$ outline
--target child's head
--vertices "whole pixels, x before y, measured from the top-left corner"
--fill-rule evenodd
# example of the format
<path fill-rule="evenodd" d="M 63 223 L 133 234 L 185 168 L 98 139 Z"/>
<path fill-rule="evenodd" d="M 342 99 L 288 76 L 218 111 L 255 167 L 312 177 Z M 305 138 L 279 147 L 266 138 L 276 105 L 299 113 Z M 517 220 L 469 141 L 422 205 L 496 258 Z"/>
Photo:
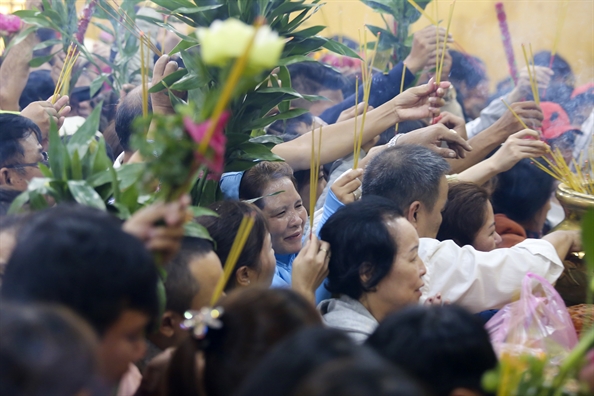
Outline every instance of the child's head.
<path fill-rule="evenodd" d="M 103 378 L 110 383 L 116 383 L 128 368 L 129 364 L 142 358 L 145 352 L 144 330 L 158 312 L 157 273 L 152 257 L 140 241 L 122 230 L 118 221 L 103 211 L 79 205 L 63 205 L 35 213 L 17 236 L 17 243 L 7 265 L 1 295 L 5 300 L 26 303 L 55 303 L 68 307 L 89 322 L 100 338 L 100 367 Z"/>
<path fill-rule="evenodd" d="M 184 313 L 189 310 L 197 310 L 209 304 L 217 282 L 223 273 L 221 262 L 214 251 L 212 242 L 203 238 L 185 237 L 182 241 L 181 247 L 176 257 L 166 265 L 167 277 L 164 284 L 166 299 L 165 311 L 162 315 L 158 332 L 150 334 L 148 338 L 162 350 L 177 345 L 186 338 L 188 333 L 180 327 L 184 319 Z"/>
<path fill-rule="evenodd" d="M 0 394 L 15 396 L 37 396 L 50 395 L 73 396 L 91 390 L 93 378 L 97 368 L 97 342 L 93 331 L 86 323 L 67 309 L 58 306 L 24 305 L 1 303 L 0 307 Z"/>

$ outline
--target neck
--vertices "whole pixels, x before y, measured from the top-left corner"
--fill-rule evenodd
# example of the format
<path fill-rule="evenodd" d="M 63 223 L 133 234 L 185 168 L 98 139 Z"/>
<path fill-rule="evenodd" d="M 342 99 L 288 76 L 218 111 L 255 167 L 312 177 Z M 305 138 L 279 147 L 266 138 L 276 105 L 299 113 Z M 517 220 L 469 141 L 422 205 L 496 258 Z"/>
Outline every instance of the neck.
<path fill-rule="evenodd" d="M 394 307 L 387 304 L 375 298 L 372 294 L 368 293 L 364 293 L 359 300 L 359 301 L 370 313 L 379 323 L 390 313 L 394 311 Z"/>

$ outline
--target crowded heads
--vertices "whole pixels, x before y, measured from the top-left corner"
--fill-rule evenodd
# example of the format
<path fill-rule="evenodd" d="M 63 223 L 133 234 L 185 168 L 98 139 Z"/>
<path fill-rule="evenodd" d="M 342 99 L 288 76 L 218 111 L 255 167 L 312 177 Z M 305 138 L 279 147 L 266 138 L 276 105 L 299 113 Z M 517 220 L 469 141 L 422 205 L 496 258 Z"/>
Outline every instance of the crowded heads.
<path fill-rule="evenodd" d="M 444 159 L 427 148 L 415 145 L 403 145 L 385 150 L 368 163 L 362 185 L 363 195 L 376 195 L 389 199 L 395 203 L 403 214 L 415 227 L 420 237 L 435 237 L 441 223 L 441 212 L 445 205 L 447 198 L 447 185 L 446 174 L 449 170 L 449 165 Z"/>

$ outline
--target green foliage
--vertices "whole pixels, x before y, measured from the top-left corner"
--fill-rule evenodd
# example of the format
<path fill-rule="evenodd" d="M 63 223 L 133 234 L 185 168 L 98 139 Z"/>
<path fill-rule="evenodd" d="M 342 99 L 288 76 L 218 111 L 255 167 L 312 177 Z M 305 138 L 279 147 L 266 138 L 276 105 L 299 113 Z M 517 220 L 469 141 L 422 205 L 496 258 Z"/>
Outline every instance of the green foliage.
<path fill-rule="evenodd" d="M 410 52 L 412 41 L 412 36 L 409 36 L 409 29 L 410 25 L 418 20 L 421 15 L 414 7 L 409 4 L 407 0 L 360 0 L 365 4 L 370 7 L 376 12 L 380 13 L 386 26 L 382 27 L 370 25 L 366 25 L 372 34 L 377 37 L 379 32 L 381 33 L 377 51 L 381 51 L 392 50 L 391 61 L 394 64 L 404 60 Z M 416 3 L 424 9 L 431 0 L 417 0 Z M 389 23 L 383 15 L 388 15 L 394 18 L 394 23 Z"/>
<path fill-rule="evenodd" d="M 9 209 L 12 214 L 18 212 L 28 205 L 31 210 L 40 210 L 49 206 L 46 197 L 57 203 L 74 202 L 104 210 L 109 209 L 124 218 L 128 217 L 140 207 L 136 184 L 144 168 L 142 164 L 124 165 L 116 170 L 112 168 L 112 163 L 106 153 L 105 141 L 102 136 L 97 140 L 95 134 L 98 128 L 101 111 L 101 103 L 75 134 L 68 138 L 61 139 L 56 124 L 52 123 L 49 134 L 49 168 L 40 163 L 39 167 L 45 177 L 32 179 L 26 191 L 17 197 Z"/>
<path fill-rule="evenodd" d="M 325 99 L 317 96 L 300 95 L 292 87 L 286 65 L 302 61 L 314 61 L 308 54 L 323 48 L 348 56 L 357 57 L 356 53 L 342 44 L 317 35 L 322 27 L 301 28 L 303 24 L 323 5 L 319 0 L 308 1 L 302 0 L 152 0 L 163 8 L 162 12 L 192 27 L 208 27 L 216 20 L 235 18 L 252 25 L 258 16 L 263 16 L 272 29 L 287 40 L 278 64 L 279 68 L 275 76 L 270 69 L 259 75 L 242 78 L 236 89 L 230 108 L 232 116 L 225 129 L 228 140 L 225 157 L 225 171 L 247 170 L 256 163 L 264 160 L 275 161 L 282 160 L 270 152 L 275 143 L 270 141 L 266 144 L 256 141 L 250 141 L 250 137 L 262 135 L 265 127 L 277 120 L 285 120 L 305 113 L 303 109 L 290 109 L 290 100 L 303 99 L 312 101 Z M 166 79 L 165 84 L 157 84 L 150 92 L 165 90 L 188 91 L 188 105 L 195 121 L 201 122 L 211 114 L 228 75 L 229 66 L 221 71 L 217 68 L 205 65 L 200 55 L 198 38 L 194 35 L 185 35 L 178 31 L 169 23 L 143 17 L 139 17 L 176 33 L 182 40 L 172 53 L 180 52 L 188 73 L 178 72 Z M 208 204 L 221 197 L 217 183 L 210 180 L 201 180 L 192 189 L 193 203 Z"/>

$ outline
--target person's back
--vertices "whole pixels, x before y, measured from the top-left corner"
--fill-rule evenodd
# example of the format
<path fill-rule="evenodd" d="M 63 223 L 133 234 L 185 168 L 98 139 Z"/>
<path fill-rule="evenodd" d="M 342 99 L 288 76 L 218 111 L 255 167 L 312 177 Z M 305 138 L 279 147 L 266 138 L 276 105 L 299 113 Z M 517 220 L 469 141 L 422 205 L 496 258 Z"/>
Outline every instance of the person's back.
<path fill-rule="evenodd" d="M 34 214 L 18 234 L 16 246 L 8 262 L 0 294 L 4 300 L 25 303 L 52 303 L 64 305 L 88 321 L 100 338 L 99 352 L 102 379 L 111 386 L 115 385 L 128 369 L 130 364 L 142 358 L 146 348 L 143 335 L 149 321 L 155 318 L 158 310 L 157 283 L 158 276 L 152 257 L 139 240 L 121 230 L 119 221 L 102 211 L 78 205 L 62 205 Z"/>

